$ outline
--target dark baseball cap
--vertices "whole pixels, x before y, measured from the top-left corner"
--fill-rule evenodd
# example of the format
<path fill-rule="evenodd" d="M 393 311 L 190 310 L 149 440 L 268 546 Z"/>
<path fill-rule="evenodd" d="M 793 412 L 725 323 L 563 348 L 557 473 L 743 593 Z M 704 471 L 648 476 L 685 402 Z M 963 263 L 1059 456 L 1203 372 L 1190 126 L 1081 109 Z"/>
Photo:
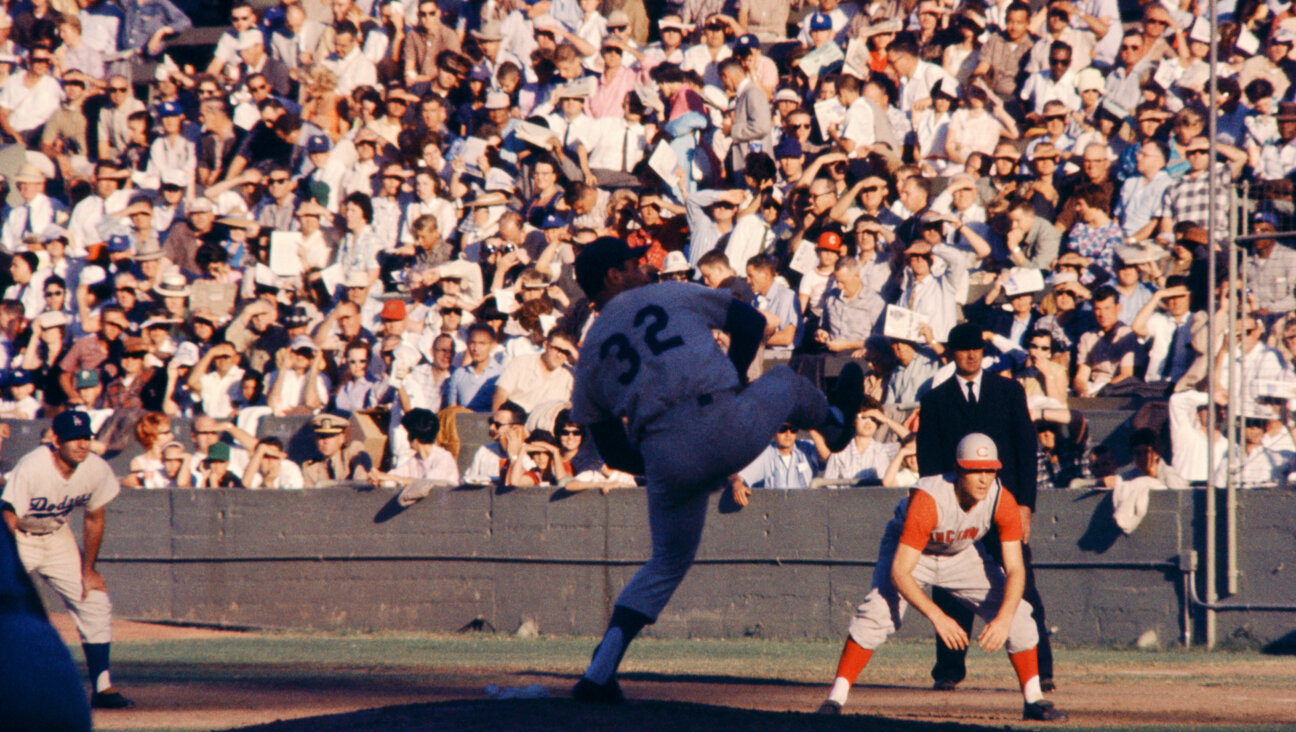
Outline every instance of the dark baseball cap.
<path fill-rule="evenodd" d="M 947 347 L 953 351 L 983 349 L 985 345 L 981 329 L 974 324 L 965 322 L 955 326 L 949 333 Z"/>
<path fill-rule="evenodd" d="M 581 250 L 575 261 L 575 271 L 577 282 L 591 299 L 602 290 L 605 275 L 610 270 L 622 267 L 626 261 L 642 257 L 649 250 L 647 246 L 631 247 L 620 237 L 604 236 L 596 239 Z"/>
<path fill-rule="evenodd" d="M 73 410 L 68 410 L 60 413 L 53 419 L 52 430 L 60 442 L 64 442 L 72 440 L 91 439 L 93 435 L 89 416 L 85 412 Z"/>

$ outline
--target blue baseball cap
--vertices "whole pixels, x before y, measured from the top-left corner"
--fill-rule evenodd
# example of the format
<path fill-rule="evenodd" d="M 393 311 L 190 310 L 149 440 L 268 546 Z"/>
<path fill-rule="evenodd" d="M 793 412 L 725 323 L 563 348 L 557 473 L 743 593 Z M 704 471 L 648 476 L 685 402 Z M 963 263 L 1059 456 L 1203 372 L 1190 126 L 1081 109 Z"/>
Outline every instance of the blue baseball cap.
<path fill-rule="evenodd" d="M 320 134 L 309 138 L 306 145 L 308 153 L 318 153 L 331 151 L 332 147 L 332 142 L 326 135 Z"/>
<path fill-rule="evenodd" d="M 131 243 L 128 236 L 117 234 L 110 237 L 107 242 L 107 251 L 110 253 L 120 253 L 130 251 L 131 247 Z"/>
<path fill-rule="evenodd" d="M 1254 224 L 1263 222 L 1274 226 L 1276 229 L 1280 227 L 1279 221 L 1277 215 L 1271 211 L 1259 211 L 1254 214 L 1252 218 L 1252 223 Z"/>
<path fill-rule="evenodd" d="M 734 43 L 733 51 L 735 55 L 742 55 L 750 52 L 752 49 L 761 47 L 759 39 L 755 34 L 748 33 L 738 37 Z"/>
<path fill-rule="evenodd" d="M 630 247 L 626 241 L 618 237 L 603 236 L 584 246 L 574 262 L 574 268 L 577 282 L 589 297 L 593 298 L 603 290 L 605 276 L 609 270 L 623 267 L 626 262 L 633 259 L 638 259 L 646 254 L 649 246 Z"/>
<path fill-rule="evenodd" d="M 809 28 L 810 31 L 821 31 L 833 29 L 833 23 L 831 17 L 823 13 L 815 13 L 810 17 Z"/>
<path fill-rule="evenodd" d="M 60 442 L 64 442 L 72 440 L 91 439 L 93 435 L 89 417 L 85 412 L 74 410 L 68 410 L 59 413 L 53 420 L 52 427 L 53 432 Z"/>
<path fill-rule="evenodd" d="M 284 25 L 286 18 L 286 11 L 284 7 L 280 6 L 273 6 L 266 9 L 263 14 L 262 21 L 263 25 L 268 28 L 276 28 Z"/>
<path fill-rule="evenodd" d="M 177 116 L 183 116 L 184 112 L 181 106 L 175 102 L 167 101 L 161 103 L 158 107 L 158 115 L 163 118 Z"/>
<path fill-rule="evenodd" d="M 555 212 L 549 212 L 544 218 L 539 228 L 543 229 L 565 228 L 568 224 L 566 217 Z"/>
<path fill-rule="evenodd" d="M 775 148 L 774 153 L 776 159 L 795 158 L 799 158 L 803 156 L 803 150 L 799 141 L 792 137 L 783 137 Z"/>
<path fill-rule="evenodd" d="M 16 369 L 10 373 L 8 380 L 9 386 L 19 386 L 32 384 L 34 380 L 33 375 L 30 371 L 20 369 Z"/>

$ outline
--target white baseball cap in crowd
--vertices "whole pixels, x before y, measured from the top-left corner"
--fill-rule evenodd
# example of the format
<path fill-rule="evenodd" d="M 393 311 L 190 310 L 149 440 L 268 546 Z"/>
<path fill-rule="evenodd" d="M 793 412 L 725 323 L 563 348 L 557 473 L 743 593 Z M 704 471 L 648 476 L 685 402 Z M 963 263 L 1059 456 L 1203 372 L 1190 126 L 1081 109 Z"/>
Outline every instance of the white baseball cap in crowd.
<path fill-rule="evenodd" d="M 956 461 L 958 466 L 966 470 L 998 470 L 1003 466 L 998 458 L 997 447 L 991 438 L 982 433 L 970 433 L 959 441 L 956 451 Z"/>
<path fill-rule="evenodd" d="M 692 271 L 687 259 L 682 251 L 671 251 L 666 256 L 660 273 L 664 275 Z"/>

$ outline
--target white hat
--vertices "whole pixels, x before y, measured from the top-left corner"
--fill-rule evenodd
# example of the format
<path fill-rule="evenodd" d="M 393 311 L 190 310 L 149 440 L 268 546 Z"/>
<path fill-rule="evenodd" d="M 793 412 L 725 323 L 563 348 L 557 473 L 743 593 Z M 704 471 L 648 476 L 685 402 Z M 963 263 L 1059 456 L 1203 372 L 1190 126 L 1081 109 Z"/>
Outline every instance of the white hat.
<path fill-rule="evenodd" d="M 367 273 L 361 270 L 349 270 L 344 281 L 345 288 L 357 288 L 368 287 L 370 283 Z"/>
<path fill-rule="evenodd" d="M 104 269 L 96 264 L 84 267 L 79 274 L 78 280 L 79 285 L 90 286 L 104 282 L 107 277 Z"/>
<path fill-rule="evenodd" d="M 662 17 L 658 22 L 659 31 L 663 31 L 667 29 L 675 29 L 685 34 L 691 33 L 693 27 L 689 24 L 685 23 L 678 15 L 673 14 L 669 14 Z"/>
<path fill-rule="evenodd" d="M 509 109 L 511 106 L 511 101 L 508 95 L 502 92 L 491 92 L 486 95 L 485 106 L 486 110 Z"/>
<path fill-rule="evenodd" d="M 1103 91 L 1105 87 L 1105 79 L 1101 71 L 1092 67 L 1087 67 L 1076 74 L 1074 82 L 1077 92 L 1083 92 L 1092 90 Z"/>
<path fill-rule="evenodd" d="M 157 285 L 154 286 L 153 291 L 158 295 L 162 297 L 176 297 L 187 298 L 190 293 L 188 282 L 183 274 L 176 272 L 171 272 L 163 275 Z"/>
<path fill-rule="evenodd" d="M 56 327 L 66 327 L 70 321 L 66 313 L 59 311 L 46 311 L 37 316 L 35 322 L 43 329 L 48 329 Z"/>
<path fill-rule="evenodd" d="M 1155 244 L 1148 243 L 1122 246 L 1117 248 L 1116 255 L 1125 265 L 1135 265 L 1156 262 L 1161 259 L 1170 256 L 1168 252 Z"/>
<path fill-rule="evenodd" d="M 795 90 L 788 88 L 781 88 L 775 93 L 774 100 L 776 102 L 788 101 L 789 102 L 800 103 L 801 100 L 799 95 Z"/>
<path fill-rule="evenodd" d="M 173 356 L 170 363 L 180 366 L 193 366 L 197 364 L 199 360 L 199 351 L 196 344 L 188 341 L 185 341 L 179 345 L 174 356 Z"/>
<path fill-rule="evenodd" d="M 692 271 L 687 259 L 682 251 L 672 251 L 667 254 L 660 272 L 662 274 L 669 274 Z"/>
<path fill-rule="evenodd" d="M 69 236 L 69 232 L 63 227 L 57 224 L 51 224 L 40 232 L 39 239 L 42 243 L 48 243 L 60 239 L 65 239 Z"/>
<path fill-rule="evenodd" d="M 160 178 L 162 185 L 171 185 L 183 188 L 187 185 L 188 181 L 185 173 L 181 170 L 173 168 L 166 168 L 161 173 Z"/>
<path fill-rule="evenodd" d="M 299 335 L 293 339 L 290 345 L 290 349 L 295 351 L 302 349 L 308 349 L 312 351 L 317 351 L 318 349 L 314 341 L 309 337 L 305 335 Z"/>
<path fill-rule="evenodd" d="M 264 37 L 261 31 L 254 28 L 242 31 L 239 35 L 237 45 L 238 50 L 243 50 L 264 45 Z"/>
<path fill-rule="evenodd" d="M 958 466 L 966 470 L 997 470 L 1003 467 L 998 457 L 997 446 L 991 438 L 984 434 L 975 432 L 969 434 L 960 440 L 956 449 L 956 462 Z"/>

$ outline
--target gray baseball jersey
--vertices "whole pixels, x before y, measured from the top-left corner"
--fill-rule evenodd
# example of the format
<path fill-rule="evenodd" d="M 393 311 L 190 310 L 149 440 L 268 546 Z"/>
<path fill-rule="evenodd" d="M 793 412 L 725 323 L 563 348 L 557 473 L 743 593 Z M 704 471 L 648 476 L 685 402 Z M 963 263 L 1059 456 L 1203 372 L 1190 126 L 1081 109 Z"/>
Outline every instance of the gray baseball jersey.
<path fill-rule="evenodd" d="M 24 456 L 7 477 L 7 483 L 0 498 L 11 505 L 19 519 L 18 528 L 31 533 L 42 534 L 53 532 L 67 523 L 68 515 L 79 506 L 85 505 L 88 510 L 97 510 L 115 498 L 120 491 L 120 486 L 109 464 L 97 455 L 91 454 L 79 465 L 70 478 L 64 479 L 55 467 L 52 448 L 41 446 Z"/>
<path fill-rule="evenodd" d="M 629 418 L 629 435 L 637 441 L 645 426 L 676 405 L 699 396 L 740 386 L 737 371 L 716 342 L 712 330 L 722 328 L 733 299 L 728 290 L 717 290 L 690 283 L 666 282 L 640 287 L 619 294 L 601 309 L 581 348 L 572 397 L 572 419 L 586 425 L 612 418 Z"/>

